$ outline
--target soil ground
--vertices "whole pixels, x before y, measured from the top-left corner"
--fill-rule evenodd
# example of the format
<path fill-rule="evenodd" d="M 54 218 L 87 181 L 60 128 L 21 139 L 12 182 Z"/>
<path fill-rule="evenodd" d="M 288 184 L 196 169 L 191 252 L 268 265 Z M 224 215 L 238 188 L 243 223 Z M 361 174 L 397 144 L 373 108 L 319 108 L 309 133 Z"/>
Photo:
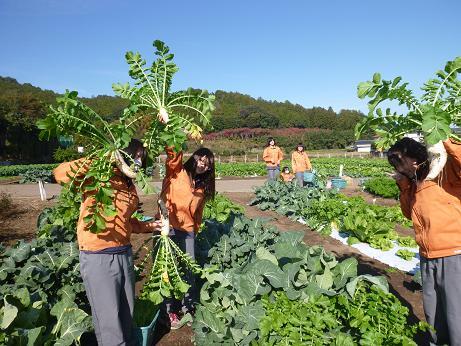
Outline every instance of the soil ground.
<path fill-rule="evenodd" d="M 411 323 L 424 319 L 421 293 L 412 281 L 412 276 L 405 274 L 382 263 L 364 256 L 355 249 L 347 246 L 334 239 L 309 230 L 304 226 L 274 212 L 260 210 L 247 204 L 254 196 L 251 186 L 261 185 L 265 181 L 261 179 L 253 179 L 248 181 L 242 180 L 237 181 L 231 180 L 220 181 L 220 191 L 227 191 L 223 193 L 235 202 L 244 206 L 247 216 L 253 218 L 258 217 L 269 218 L 269 223 L 276 226 L 280 231 L 290 231 L 297 230 L 305 232 L 304 240 L 306 244 L 323 246 L 325 250 L 334 253 L 340 260 L 352 256 L 359 261 L 359 274 L 384 275 L 389 283 L 390 291 L 398 297 L 403 304 L 409 308 Z M 0 242 L 10 245 L 21 239 L 31 240 L 35 235 L 37 217 L 44 208 L 53 206 L 56 200 L 41 201 L 38 197 L 38 190 L 36 185 L 15 185 L 14 189 L 6 189 L 9 185 L 1 184 L 0 192 L 8 192 L 11 196 L 11 205 L 6 208 L 2 208 L 2 201 L 0 197 Z M 175 331 L 171 331 L 166 327 L 159 323 L 155 332 L 157 345 L 192 345 L 191 339 L 193 335 L 191 328 L 187 326 Z M 141 195 L 142 209 L 146 215 L 155 215 L 156 195 Z M 342 192 L 348 196 L 357 195 L 363 196 L 367 202 L 373 203 L 374 196 L 362 191 L 355 186 L 351 184 Z M 132 238 L 132 244 L 135 252 L 150 236 L 134 234 Z M 381 205 L 396 205 L 399 201 L 376 198 L 375 203 Z M 425 345 L 426 335 L 419 335 L 417 341 L 418 345 Z M 412 230 L 402 229 L 397 230 L 403 235 L 413 235 Z M 136 287 L 138 292 L 142 286 L 139 282 Z M 145 254 L 145 250 L 141 250 L 140 259 Z M 47 185 L 47 190 L 51 187 Z"/>

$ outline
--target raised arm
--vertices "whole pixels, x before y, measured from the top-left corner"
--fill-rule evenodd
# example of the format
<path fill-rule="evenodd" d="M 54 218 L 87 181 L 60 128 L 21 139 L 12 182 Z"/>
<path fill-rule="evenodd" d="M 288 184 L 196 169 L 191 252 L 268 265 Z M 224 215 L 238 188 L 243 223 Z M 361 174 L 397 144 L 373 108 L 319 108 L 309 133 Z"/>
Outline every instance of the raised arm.
<path fill-rule="evenodd" d="M 170 176 L 177 173 L 181 171 L 183 167 L 182 161 L 183 157 L 183 152 L 181 151 L 177 153 L 174 151 L 172 147 L 165 148 L 165 150 L 167 155 L 166 164 L 165 162 L 166 170 L 166 176 Z"/>

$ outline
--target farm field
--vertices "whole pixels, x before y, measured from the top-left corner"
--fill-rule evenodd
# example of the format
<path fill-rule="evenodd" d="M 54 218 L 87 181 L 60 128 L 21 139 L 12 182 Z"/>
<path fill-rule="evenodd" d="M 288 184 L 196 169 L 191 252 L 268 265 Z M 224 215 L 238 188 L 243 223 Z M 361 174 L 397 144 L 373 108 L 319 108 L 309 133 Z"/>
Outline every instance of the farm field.
<path fill-rule="evenodd" d="M 273 211 L 263 211 L 256 207 L 247 205 L 255 196 L 251 189 L 242 192 L 242 182 L 245 181 L 254 186 L 256 182 L 260 185 L 265 181 L 258 179 L 237 180 L 223 180 L 220 191 L 233 202 L 243 207 L 247 218 L 263 218 L 267 220 L 266 226 L 275 226 L 280 232 L 299 231 L 303 233 L 302 241 L 309 246 L 320 245 L 327 251 L 335 255 L 338 260 L 344 260 L 348 258 L 356 258 L 358 263 L 357 275 L 381 275 L 385 277 L 389 285 L 390 292 L 396 296 L 403 305 L 409 308 L 408 323 L 413 324 L 424 319 L 421 296 L 418 286 L 412 280 L 412 276 L 391 268 L 362 254 L 353 248 L 327 236 L 309 230 L 299 223 Z M 41 210 L 56 204 L 57 198 L 43 202 L 33 196 L 25 197 L 19 197 L 20 193 L 18 192 L 12 195 L 13 208 L 10 213 L 2 214 L 2 228 L 1 241 L 6 244 L 11 245 L 17 240 L 22 239 L 30 240 L 35 237 L 36 221 Z M 175 331 L 162 330 L 159 324 L 157 333 L 159 340 L 158 345 L 191 345 L 191 337 L 195 334 L 194 330 L 187 326 Z M 351 179 L 347 188 L 342 191 L 347 197 L 362 196 L 367 203 L 385 206 L 395 206 L 398 202 L 393 199 L 380 198 L 363 191 L 362 187 L 358 185 L 359 179 Z M 144 215 L 153 215 L 156 195 L 142 195 L 141 199 Z M 139 235 L 133 235 L 132 242 L 134 249 L 139 248 L 147 236 Z M 402 228 L 397 231 L 402 236 L 411 235 L 412 231 L 406 228 Z M 36 185 L 17 185 L 18 188 L 36 190 Z M 419 345 L 426 337 L 421 333 L 416 336 Z M 91 345 L 91 339 L 84 335 L 85 344 Z M 137 293 L 141 290 L 142 282 L 137 282 Z M 0 192 L 3 188 L 12 184 L 0 185 Z"/>

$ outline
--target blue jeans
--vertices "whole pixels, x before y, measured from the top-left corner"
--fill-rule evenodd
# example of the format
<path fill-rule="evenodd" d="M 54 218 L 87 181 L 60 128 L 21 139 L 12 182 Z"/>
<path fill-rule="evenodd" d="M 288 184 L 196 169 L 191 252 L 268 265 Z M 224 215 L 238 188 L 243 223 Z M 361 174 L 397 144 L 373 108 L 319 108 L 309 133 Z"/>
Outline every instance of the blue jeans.
<path fill-rule="evenodd" d="M 302 187 L 304 186 L 304 172 L 297 172 L 295 173 L 296 177 L 296 180 L 298 185 Z"/>
<path fill-rule="evenodd" d="M 268 177 L 268 181 L 275 181 L 279 178 L 280 174 L 280 166 L 275 166 L 277 167 L 267 167 Z"/>

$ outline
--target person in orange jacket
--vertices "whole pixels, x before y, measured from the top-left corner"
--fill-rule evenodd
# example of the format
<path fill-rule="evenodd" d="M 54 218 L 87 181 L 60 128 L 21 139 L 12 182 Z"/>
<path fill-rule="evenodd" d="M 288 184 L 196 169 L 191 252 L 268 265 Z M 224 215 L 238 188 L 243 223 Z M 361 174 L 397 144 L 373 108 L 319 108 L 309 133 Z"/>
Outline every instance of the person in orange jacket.
<path fill-rule="evenodd" d="M 461 345 L 461 301 L 459 297 L 461 290 L 461 200 L 461 145 L 448 140 L 443 143 L 448 155 L 447 163 L 442 171 L 435 180 L 426 180 L 430 167 L 426 146 L 410 138 L 403 138 L 394 144 L 388 151 L 388 161 L 396 170 L 395 178 L 400 190 L 400 203 L 403 214 L 412 221 L 416 240 L 420 249 L 420 262 L 423 292 L 423 305 L 427 322 L 435 327 L 435 332 L 431 332 L 432 343 L 437 344 Z"/>
<path fill-rule="evenodd" d="M 277 180 L 280 174 L 280 163 L 283 159 L 283 153 L 281 149 L 277 146 L 275 141 L 273 138 L 269 138 L 266 147 L 263 152 L 263 159 L 266 163 L 268 174 L 268 181 L 273 181 Z"/>
<path fill-rule="evenodd" d="M 295 174 L 297 182 L 300 187 L 304 186 L 304 173 L 311 170 L 312 166 L 309 159 L 307 154 L 304 150 L 304 147 L 302 143 L 299 143 L 297 146 L 295 151 L 293 151 L 291 156 L 292 162 L 292 169 Z"/>
<path fill-rule="evenodd" d="M 80 271 L 91 308 L 93 323 L 97 340 L 99 345 L 122 345 L 131 344 L 135 341 L 132 332 L 132 324 L 135 295 L 135 280 L 134 269 L 130 239 L 132 233 L 148 233 L 161 230 L 161 223 L 157 221 L 143 222 L 131 217 L 138 208 L 139 201 L 135 186 L 132 180 L 124 175 L 118 168 L 114 167 L 114 174 L 109 183 L 114 191 L 114 202 L 117 213 L 115 217 L 105 217 L 106 229 L 100 233 L 93 233 L 88 230 L 88 224 L 84 220 L 89 212 L 87 208 L 94 203 L 93 193 L 84 192 L 77 227 L 77 238 L 80 262 Z M 75 161 L 62 163 L 53 171 L 55 180 L 62 184 L 70 182 L 72 178 L 83 179 L 89 167 L 87 158 L 83 158 Z M 130 160 L 145 168 L 147 154 L 143 145 L 139 140 L 133 139 L 128 148 L 122 150 L 130 156 Z"/>
<path fill-rule="evenodd" d="M 204 207 L 207 200 L 213 199 L 215 194 L 215 166 L 213 153 L 208 148 L 201 148 L 194 152 L 190 158 L 183 164 L 183 152 L 176 153 L 172 148 L 166 148 L 167 157 L 166 162 L 166 174 L 163 180 L 161 196 L 169 211 L 169 217 L 171 228 L 170 237 L 181 249 L 195 259 L 195 236 L 201 226 Z M 176 328 L 179 321 L 178 312 L 194 312 L 194 305 L 197 300 L 197 295 L 194 275 L 190 272 L 186 272 L 186 281 L 191 285 L 182 302 L 171 300 L 167 302 L 166 307 L 172 329 Z"/>
<path fill-rule="evenodd" d="M 287 166 L 285 166 L 284 168 L 283 166 L 282 173 L 280 175 L 283 181 L 286 182 L 290 182 L 294 179 L 294 175 L 292 174 Z"/>

